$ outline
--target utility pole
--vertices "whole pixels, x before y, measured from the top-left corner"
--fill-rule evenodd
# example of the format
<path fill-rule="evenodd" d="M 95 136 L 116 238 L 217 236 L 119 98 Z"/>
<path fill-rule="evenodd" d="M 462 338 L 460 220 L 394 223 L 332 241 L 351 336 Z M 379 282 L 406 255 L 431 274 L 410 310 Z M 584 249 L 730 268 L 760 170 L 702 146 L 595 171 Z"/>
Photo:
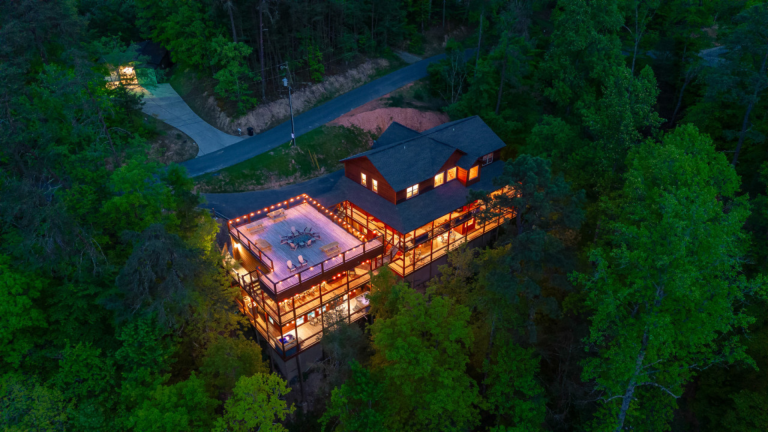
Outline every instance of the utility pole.
<path fill-rule="evenodd" d="M 259 43 L 260 47 L 259 52 L 259 59 L 261 71 L 262 102 L 266 102 L 265 85 L 265 78 L 266 80 L 264 69 L 264 60 L 263 27 L 262 13 L 263 13 L 264 0 L 259 0 Z"/>
<path fill-rule="evenodd" d="M 283 81 L 283 86 L 288 88 L 289 103 L 291 120 L 291 138 L 292 146 L 296 146 L 295 133 L 294 117 L 292 107 L 292 103 L 291 88 L 288 83 L 288 78 L 284 76 Z M 280 65 L 280 69 L 286 69 L 289 75 L 288 64 Z"/>

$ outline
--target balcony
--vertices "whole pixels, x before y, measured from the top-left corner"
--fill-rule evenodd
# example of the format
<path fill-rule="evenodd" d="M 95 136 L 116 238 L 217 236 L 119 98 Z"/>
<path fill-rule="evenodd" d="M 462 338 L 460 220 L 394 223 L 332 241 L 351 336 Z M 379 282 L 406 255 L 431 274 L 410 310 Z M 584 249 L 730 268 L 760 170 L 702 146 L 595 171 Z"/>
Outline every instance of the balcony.
<path fill-rule="evenodd" d="M 243 288 L 257 280 L 274 295 L 282 294 L 291 289 L 303 285 L 318 284 L 325 279 L 329 279 L 342 271 L 359 265 L 364 259 L 383 253 L 383 242 L 381 236 L 367 238 L 311 199 L 307 197 L 292 206 L 288 205 L 284 209 L 284 217 L 274 220 L 263 216 L 254 218 L 248 217 L 229 222 L 230 235 L 237 240 L 236 247 L 246 248 L 264 266 L 260 269 L 236 275 Z M 305 229 L 315 234 L 314 243 L 306 247 L 292 248 L 284 239 L 296 231 L 304 233 Z M 335 244 L 333 251 L 323 250 Z M 288 261 L 297 268 L 293 269 L 288 267 Z M 300 255 L 305 264 L 301 265 Z"/>

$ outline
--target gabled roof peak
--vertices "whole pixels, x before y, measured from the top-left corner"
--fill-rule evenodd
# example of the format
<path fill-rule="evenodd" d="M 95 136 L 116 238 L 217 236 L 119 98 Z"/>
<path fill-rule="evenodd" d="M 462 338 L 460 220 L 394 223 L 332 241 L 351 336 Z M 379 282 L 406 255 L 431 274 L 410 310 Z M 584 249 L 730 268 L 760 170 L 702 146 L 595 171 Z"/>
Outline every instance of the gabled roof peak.
<path fill-rule="evenodd" d="M 373 149 L 341 160 L 348 161 L 366 156 L 394 190 L 399 191 L 434 176 L 445 164 L 451 156 L 457 152 L 462 155 L 456 165 L 467 170 L 482 156 L 500 149 L 506 146 L 479 117 L 474 116 L 440 125 L 419 134 L 399 124 L 392 124 L 382 135 L 383 139 L 406 138 L 397 141 L 378 143 Z"/>

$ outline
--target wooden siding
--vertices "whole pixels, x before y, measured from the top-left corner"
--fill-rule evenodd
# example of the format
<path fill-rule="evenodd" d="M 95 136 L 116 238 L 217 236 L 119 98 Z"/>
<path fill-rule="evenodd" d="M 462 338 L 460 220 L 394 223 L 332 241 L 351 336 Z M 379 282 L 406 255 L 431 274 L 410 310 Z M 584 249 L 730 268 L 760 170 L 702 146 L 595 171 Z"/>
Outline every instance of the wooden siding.
<path fill-rule="evenodd" d="M 447 171 L 447 169 L 452 168 L 463 155 L 464 154 L 457 150 L 449 158 L 439 171 L 432 173 L 430 177 L 418 183 L 419 185 L 419 194 L 425 193 L 433 189 L 434 189 L 434 176 L 439 173 Z M 407 189 L 405 189 L 397 192 L 396 201 L 397 204 L 407 200 Z M 443 184 L 446 184 L 445 179 Z"/>
<path fill-rule="evenodd" d="M 377 193 L 372 191 L 372 180 L 378 180 L 378 194 L 392 203 L 396 203 L 396 193 L 392 187 L 388 184 L 384 178 L 367 157 L 362 157 L 343 162 L 345 165 L 345 176 L 359 184 L 361 180 L 361 173 L 367 174 L 367 182 L 366 187 L 373 193 Z"/>
<path fill-rule="evenodd" d="M 482 175 L 482 167 L 480 166 L 481 162 L 477 161 L 476 161 L 474 165 L 468 170 L 466 171 L 467 177 L 467 179 L 465 183 L 465 186 L 469 186 L 479 181 Z M 478 174 L 475 178 L 471 179 L 469 179 L 469 173 L 471 169 L 473 167 L 477 167 L 478 169 Z"/>
<path fill-rule="evenodd" d="M 464 154 L 458 150 L 457 149 L 454 153 L 446 162 L 437 173 L 434 173 L 434 175 L 442 171 L 446 171 L 446 170 L 455 166 L 458 161 Z"/>
<path fill-rule="evenodd" d="M 467 171 L 461 168 L 458 168 L 457 177 L 460 182 L 464 185 L 466 186 L 467 178 Z"/>

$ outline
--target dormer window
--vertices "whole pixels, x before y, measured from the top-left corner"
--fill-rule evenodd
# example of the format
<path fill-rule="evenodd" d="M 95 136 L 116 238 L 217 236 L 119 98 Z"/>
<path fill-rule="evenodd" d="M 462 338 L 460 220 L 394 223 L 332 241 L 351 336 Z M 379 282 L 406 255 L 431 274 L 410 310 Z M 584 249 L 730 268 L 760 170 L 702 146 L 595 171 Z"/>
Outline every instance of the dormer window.
<path fill-rule="evenodd" d="M 367 178 L 366 174 L 362 173 L 361 174 L 361 183 L 362 185 L 367 187 Z"/>
<path fill-rule="evenodd" d="M 372 179 L 372 191 L 376 193 L 378 193 L 378 183 L 376 179 Z"/>
<path fill-rule="evenodd" d="M 435 176 L 434 179 L 434 187 L 437 187 L 443 184 L 444 182 L 444 172 L 441 172 Z"/>
<path fill-rule="evenodd" d="M 455 167 L 452 168 L 446 171 L 446 182 L 457 179 L 456 178 L 457 172 L 457 168 Z"/>
<path fill-rule="evenodd" d="M 479 172 L 479 166 L 473 166 L 469 171 L 469 180 L 471 180 L 477 177 Z"/>
<path fill-rule="evenodd" d="M 482 164 L 483 166 L 491 164 L 493 161 L 493 153 L 490 153 L 482 157 Z"/>
<path fill-rule="evenodd" d="M 418 195 L 418 184 L 415 185 L 407 188 L 407 194 L 406 199 L 409 199 L 417 195 Z"/>

